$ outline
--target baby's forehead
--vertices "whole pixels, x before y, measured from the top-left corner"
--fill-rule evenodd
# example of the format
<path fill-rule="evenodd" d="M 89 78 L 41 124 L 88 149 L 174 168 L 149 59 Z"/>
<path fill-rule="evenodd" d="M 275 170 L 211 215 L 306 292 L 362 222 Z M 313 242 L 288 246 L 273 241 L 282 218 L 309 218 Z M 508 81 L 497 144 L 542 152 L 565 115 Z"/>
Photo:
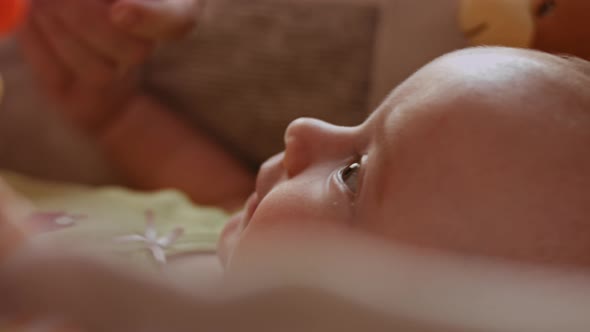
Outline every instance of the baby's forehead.
<path fill-rule="evenodd" d="M 590 76 L 590 65 L 583 60 L 560 57 L 534 51 L 499 48 L 479 48 L 455 52 L 440 58 L 423 68 L 396 89 L 373 117 L 373 122 L 386 124 L 385 127 L 432 126 L 439 126 L 441 122 L 455 123 L 459 126 L 465 126 L 474 121 L 518 122 L 522 125 L 535 126 L 574 126 L 590 132 Z"/>
<path fill-rule="evenodd" d="M 540 87 L 548 86 L 558 91 L 568 90 L 584 95 L 589 95 L 587 89 L 580 89 L 590 84 L 590 63 L 579 58 L 554 55 L 536 51 L 522 49 L 500 48 L 491 48 L 487 47 L 464 50 L 446 55 L 434 61 L 431 68 L 427 68 L 430 74 L 446 75 L 448 81 L 465 81 L 465 85 L 482 86 L 486 88 L 495 88 L 499 90 L 516 87 L 520 90 L 535 93 Z"/>
<path fill-rule="evenodd" d="M 448 115 L 459 114 L 461 110 L 475 112 L 496 111 L 500 110 L 519 111 L 523 114 L 529 111 L 529 115 L 540 116 L 542 111 L 546 111 L 546 115 L 555 116 L 556 112 L 566 116 L 578 113 L 587 114 L 590 107 L 590 65 L 582 59 L 560 57 L 534 51 L 500 48 L 479 48 L 455 52 L 440 58 L 424 68 L 408 81 L 408 84 L 400 89 L 400 93 L 392 97 L 398 103 L 402 99 L 428 104 L 431 109 L 447 110 Z"/>
<path fill-rule="evenodd" d="M 507 49 L 484 48 L 457 52 L 441 58 L 423 69 L 394 92 L 381 111 L 384 128 L 393 135 L 403 132 L 419 135 L 427 134 L 442 140 L 460 132 L 475 140 L 502 132 L 511 137 L 533 138 L 539 143 L 552 137 L 563 144 L 587 145 L 590 140 L 590 95 L 587 88 L 590 84 L 587 73 L 589 66 L 585 61 L 571 58 L 564 58 L 537 52 Z M 529 131 L 547 133 L 542 137 L 523 135 Z"/>

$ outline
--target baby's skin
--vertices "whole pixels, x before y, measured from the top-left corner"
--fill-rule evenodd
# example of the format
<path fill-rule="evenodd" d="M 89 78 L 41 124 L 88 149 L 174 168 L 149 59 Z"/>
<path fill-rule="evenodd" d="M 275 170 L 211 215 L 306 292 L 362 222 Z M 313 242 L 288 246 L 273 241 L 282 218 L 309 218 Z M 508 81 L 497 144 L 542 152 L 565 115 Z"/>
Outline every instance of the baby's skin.
<path fill-rule="evenodd" d="M 124 331 L 149 329 L 194 330 L 205 327 L 258 328 L 258 331 L 274 330 L 277 326 L 316 331 L 334 330 L 335 323 L 341 331 L 367 321 L 374 331 L 390 331 L 395 309 L 385 306 L 373 311 L 371 298 L 328 297 L 320 286 L 341 285 L 330 290 L 333 294 L 348 294 L 358 287 L 342 281 L 353 275 L 359 277 L 356 283 L 388 290 L 390 279 L 409 277 L 421 270 L 412 270 L 408 264 L 399 276 L 380 268 L 391 263 L 382 256 L 395 246 L 557 268 L 588 268 L 589 227 L 587 222 L 590 213 L 590 158 L 586 152 L 590 140 L 590 96 L 585 89 L 589 82 L 588 63 L 526 50 L 483 48 L 456 52 L 439 58 L 419 71 L 394 91 L 387 100 L 365 123 L 357 127 L 337 127 L 317 120 L 302 119 L 294 121 L 285 133 L 286 151 L 271 159 L 260 169 L 255 191 L 244 211 L 230 219 L 221 239 L 219 254 L 226 267 L 225 278 L 249 270 L 254 280 L 274 271 L 290 284 L 304 281 L 309 288 L 255 293 L 226 303 L 222 298 L 207 303 L 202 296 L 172 288 L 168 279 L 152 278 L 66 253 L 23 251 L 12 257 L 0 271 L 0 290 L 19 310 L 30 308 L 35 313 L 65 315 L 88 331 Z M 358 256 L 354 252 L 360 243 L 373 243 L 372 250 L 379 250 L 382 255 Z M 72 287 L 72 275 L 85 277 L 83 286 Z M 297 280 L 296 276 L 315 275 L 324 279 Z M 296 238 L 296 246 L 278 247 Z M 300 316 L 300 310 L 309 309 L 313 314 Z M 112 308 L 125 307 L 125 315 Z M 87 306 L 72 305 L 86 300 Z M 380 316 L 384 309 L 392 315 Z M 0 310 L 15 312 L 0 305 Z"/>
<path fill-rule="evenodd" d="M 368 233 L 394 242 L 470 255 L 562 266 L 589 266 L 590 225 L 587 221 L 590 210 L 590 156 L 586 151 L 590 140 L 590 94 L 587 89 L 589 66 L 585 61 L 514 49 L 479 48 L 454 53 L 440 58 L 420 70 L 398 87 L 372 116 L 358 127 L 341 127 L 311 119 L 298 119 L 290 125 L 285 134 L 286 150 L 263 165 L 258 176 L 256 189 L 244 211 L 230 220 L 220 243 L 220 255 L 227 264 L 238 263 L 260 231 L 296 224 L 298 228 L 312 230 L 326 225 Z"/>

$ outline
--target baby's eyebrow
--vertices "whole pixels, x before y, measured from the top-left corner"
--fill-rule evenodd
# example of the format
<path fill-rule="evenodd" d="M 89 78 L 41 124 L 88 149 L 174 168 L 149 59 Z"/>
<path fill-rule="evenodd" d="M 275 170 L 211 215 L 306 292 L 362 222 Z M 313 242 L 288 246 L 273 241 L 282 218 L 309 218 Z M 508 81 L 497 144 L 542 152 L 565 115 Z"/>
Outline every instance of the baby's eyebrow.
<path fill-rule="evenodd" d="M 391 121 L 391 118 L 395 112 L 395 107 L 391 101 L 387 101 L 380 113 L 381 114 L 375 114 L 371 120 L 375 123 L 373 126 L 373 131 L 374 143 L 379 146 L 384 145 L 387 141 L 387 135 L 386 131 L 388 122 Z"/>
<path fill-rule="evenodd" d="M 393 164 L 392 155 L 385 152 L 388 144 L 387 125 L 390 121 L 394 121 L 391 118 L 395 111 L 393 105 L 388 103 L 387 107 L 389 112 L 373 119 L 375 121 L 374 130 L 374 146 L 379 147 L 375 151 L 382 154 L 382 162 L 378 165 L 379 169 L 384 170 L 388 168 Z M 381 204 L 385 198 L 387 187 L 384 183 L 380 185 L 375 186 L 375 198 L 377 203 Z"/>
<path fill-rule="evenodd" d="M 389 117 L 383 117 L 379 120 L 381 121 L 376 121 L 376 125 L 374 127 L 374 136 L 375 144 L 379 146 L 381 146 L 385 143 L 386 139 L 386 125 L 388 118 Z"/>

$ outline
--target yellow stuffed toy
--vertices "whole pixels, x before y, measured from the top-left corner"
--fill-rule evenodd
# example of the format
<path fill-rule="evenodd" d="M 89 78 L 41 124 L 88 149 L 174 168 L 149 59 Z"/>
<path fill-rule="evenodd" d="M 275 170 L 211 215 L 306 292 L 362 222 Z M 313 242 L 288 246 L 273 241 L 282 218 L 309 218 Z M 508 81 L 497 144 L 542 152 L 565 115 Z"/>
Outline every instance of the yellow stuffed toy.
<path fill-rule="evenodd" d="M 531 12 L 530 7 L 530 0 L 460 0 L 461 2 L 459 17 L 461 28 L 472 45 L 501 45 L 511 47 L 527 48 L 531 46 L 534 33 L 534 17 Z"/>
<path fill-rule="evenodd" d="M 590 60 L 590 25 L 587 21 L 587 16 L 590 11 L 590 1 L 586 0 L 460 0 L 459 24 L 462 30 L 471 45 L 510 46 L 508 47 L 531 48 L 552 53 L 573 55 Z"/>

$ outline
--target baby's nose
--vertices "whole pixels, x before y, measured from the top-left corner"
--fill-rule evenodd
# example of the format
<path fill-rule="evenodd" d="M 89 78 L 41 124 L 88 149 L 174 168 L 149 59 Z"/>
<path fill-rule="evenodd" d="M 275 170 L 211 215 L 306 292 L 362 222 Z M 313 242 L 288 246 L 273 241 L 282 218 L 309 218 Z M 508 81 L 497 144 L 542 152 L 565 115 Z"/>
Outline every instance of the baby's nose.
<path fill-rule="evenodd" d="M 354 145 L 352 142 L 351 127 L 343 127 L 330 124 L 320 120 L 308 118 L 300 118 L 292 122 L 288 127 L 285 134 L 285 147 L 284 166 L 290 177 L 295 176 L 313 163 L 343 154 L 344 152 L 354 149 Z"/>

